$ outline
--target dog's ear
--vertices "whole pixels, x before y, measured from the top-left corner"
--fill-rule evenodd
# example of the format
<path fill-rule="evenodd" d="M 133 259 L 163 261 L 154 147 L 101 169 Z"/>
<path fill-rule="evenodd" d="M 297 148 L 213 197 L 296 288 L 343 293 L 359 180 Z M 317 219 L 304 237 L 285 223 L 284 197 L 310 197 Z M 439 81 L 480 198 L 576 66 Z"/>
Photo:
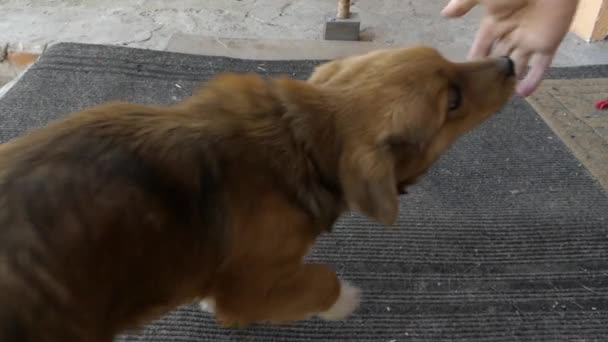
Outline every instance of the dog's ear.
<path fill-rule="evenodd" d="M 340 60 L 336 60 L 324 63 L 315 68 L 315 69 L 308 79 L 309 83 L 317 85 L 323 85 L 335 76 L 339 72 L 342 70 L 341 66 L 342 64 Z"/>
<path fill-rule="evenodd" d="M 347 203 L 350 209 L 359 211 L 367 216 L 387 225 L 393 224 L 396 220 L 398 213 L 398 196 L 394 171 L 394 160 L 388 148 L 376 146 L 359 146 L 343 152 L 340 164 L 340 179 Z"/>
<path fill-rule="evenodd" d="M 327 110 L 327 105 L 328 101 L 324 92 L 315 85 L 304 81 L 291 79 L 286 77 L 274 79 L 276 90 L 283 103 L 287 107 L 288 111 L 296 113 L 301 112 L 322 112 Z"/>
<path fill-rule="evenodd" d="M 341 136 L 346 140 L 342 150 L 339 165 L 339 179 L 349 208 L 387 225 L 393 224 L 396 220 L 398 212 L 398 196 L 394 171 L 394 159 L 388 145 L 378 144 L 365 144 L 352 132 L 346 135 L 351 137 Z M 315 84 L 283 78 L 276 81 L 278 85 L 278 92 L 289 112 L 310 112 L 321 113 L 329 111 L 330 96 Z M 330 119 L 330 115 L 320 115 L 315 119 L 322 120 Z M 318 127 L 305 126 L 307 130 L 318 129 Z M 295 116 L 292 120 L 298 120 Z"/>

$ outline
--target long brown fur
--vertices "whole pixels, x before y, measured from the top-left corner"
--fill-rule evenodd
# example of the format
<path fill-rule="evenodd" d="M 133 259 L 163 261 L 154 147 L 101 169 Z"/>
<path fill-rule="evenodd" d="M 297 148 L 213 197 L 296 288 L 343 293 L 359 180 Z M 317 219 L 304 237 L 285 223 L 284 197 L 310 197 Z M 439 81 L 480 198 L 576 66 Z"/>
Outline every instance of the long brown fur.
<path fill-rule="evenodd" d="M 303 264 L 303 259 L 321 233 L 327 232 L 345 210 L 357 210 L 382 223 L 392 224 L 397 218 L 399 194 L 425 172 L 456 139 L 481 123 L 502 107 L 512 93 L 514 82 L 509 65 L 502 59 L 456 64 L 443 59 L 434 49 L 423 47 L 379 51 L 322 64 L 307 82 L 285 78 L 265 79 L 252 74 L 219 76 L 182 103 L 164 108 L 124 103 L 107 104 L 73 114 L 0 146 L 0 341 L 33 341 L 111 341 L 116 334 L 145 324 L 179 305 L 203 299 L 210 303 L 220 322 L 227 326 L 264 322 L 283 323 L 318 315 L 327 319 L 344 319 L 357 307 L 359 290 L 338 278 L 328 265 Z M 462 105 L 451 111 L 448 107 L 456 85 L 462 94 Z"/>

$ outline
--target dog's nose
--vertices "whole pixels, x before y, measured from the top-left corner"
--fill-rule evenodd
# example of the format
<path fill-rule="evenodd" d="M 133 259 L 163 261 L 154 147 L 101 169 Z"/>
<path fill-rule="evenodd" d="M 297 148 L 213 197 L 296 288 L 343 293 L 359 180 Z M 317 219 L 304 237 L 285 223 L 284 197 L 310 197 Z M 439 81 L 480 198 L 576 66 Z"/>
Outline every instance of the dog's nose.
<path fill-rule="evenodd" d="M 514 63 L 512 59 L 506 56 L 502 57 L 501 56 L 498 60 L 499 68 L 508 76 L 515 76 L 515 67 Z"/>

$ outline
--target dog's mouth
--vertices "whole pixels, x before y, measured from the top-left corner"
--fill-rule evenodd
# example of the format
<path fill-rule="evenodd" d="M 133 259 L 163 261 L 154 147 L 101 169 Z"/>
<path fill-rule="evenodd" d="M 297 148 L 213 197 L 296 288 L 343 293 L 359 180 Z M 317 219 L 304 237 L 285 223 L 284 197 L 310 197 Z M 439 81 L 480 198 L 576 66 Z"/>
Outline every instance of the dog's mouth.
<path fill-rule="evenodd" d="M 400 195 L 404 195 L 408 193 L 407 190 L 408 185 L 409 187 L 409 182 L 407 181 L 402 181 L 398 183 L 396 187 L 397 193 Z"/>

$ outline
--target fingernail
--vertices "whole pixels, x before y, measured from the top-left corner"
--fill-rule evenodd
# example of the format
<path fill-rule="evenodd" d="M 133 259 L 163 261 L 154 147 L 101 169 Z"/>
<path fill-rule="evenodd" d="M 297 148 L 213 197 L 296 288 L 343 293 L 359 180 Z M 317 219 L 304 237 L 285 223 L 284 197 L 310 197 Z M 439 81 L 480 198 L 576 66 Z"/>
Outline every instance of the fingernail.
<path fill-rule="evenodd" d="M 528 85 L 524 83 L 519 83 L 516 89 L 517 94 L 523 97 L 527 97 L 532 93 L 533 89 Z"/>

